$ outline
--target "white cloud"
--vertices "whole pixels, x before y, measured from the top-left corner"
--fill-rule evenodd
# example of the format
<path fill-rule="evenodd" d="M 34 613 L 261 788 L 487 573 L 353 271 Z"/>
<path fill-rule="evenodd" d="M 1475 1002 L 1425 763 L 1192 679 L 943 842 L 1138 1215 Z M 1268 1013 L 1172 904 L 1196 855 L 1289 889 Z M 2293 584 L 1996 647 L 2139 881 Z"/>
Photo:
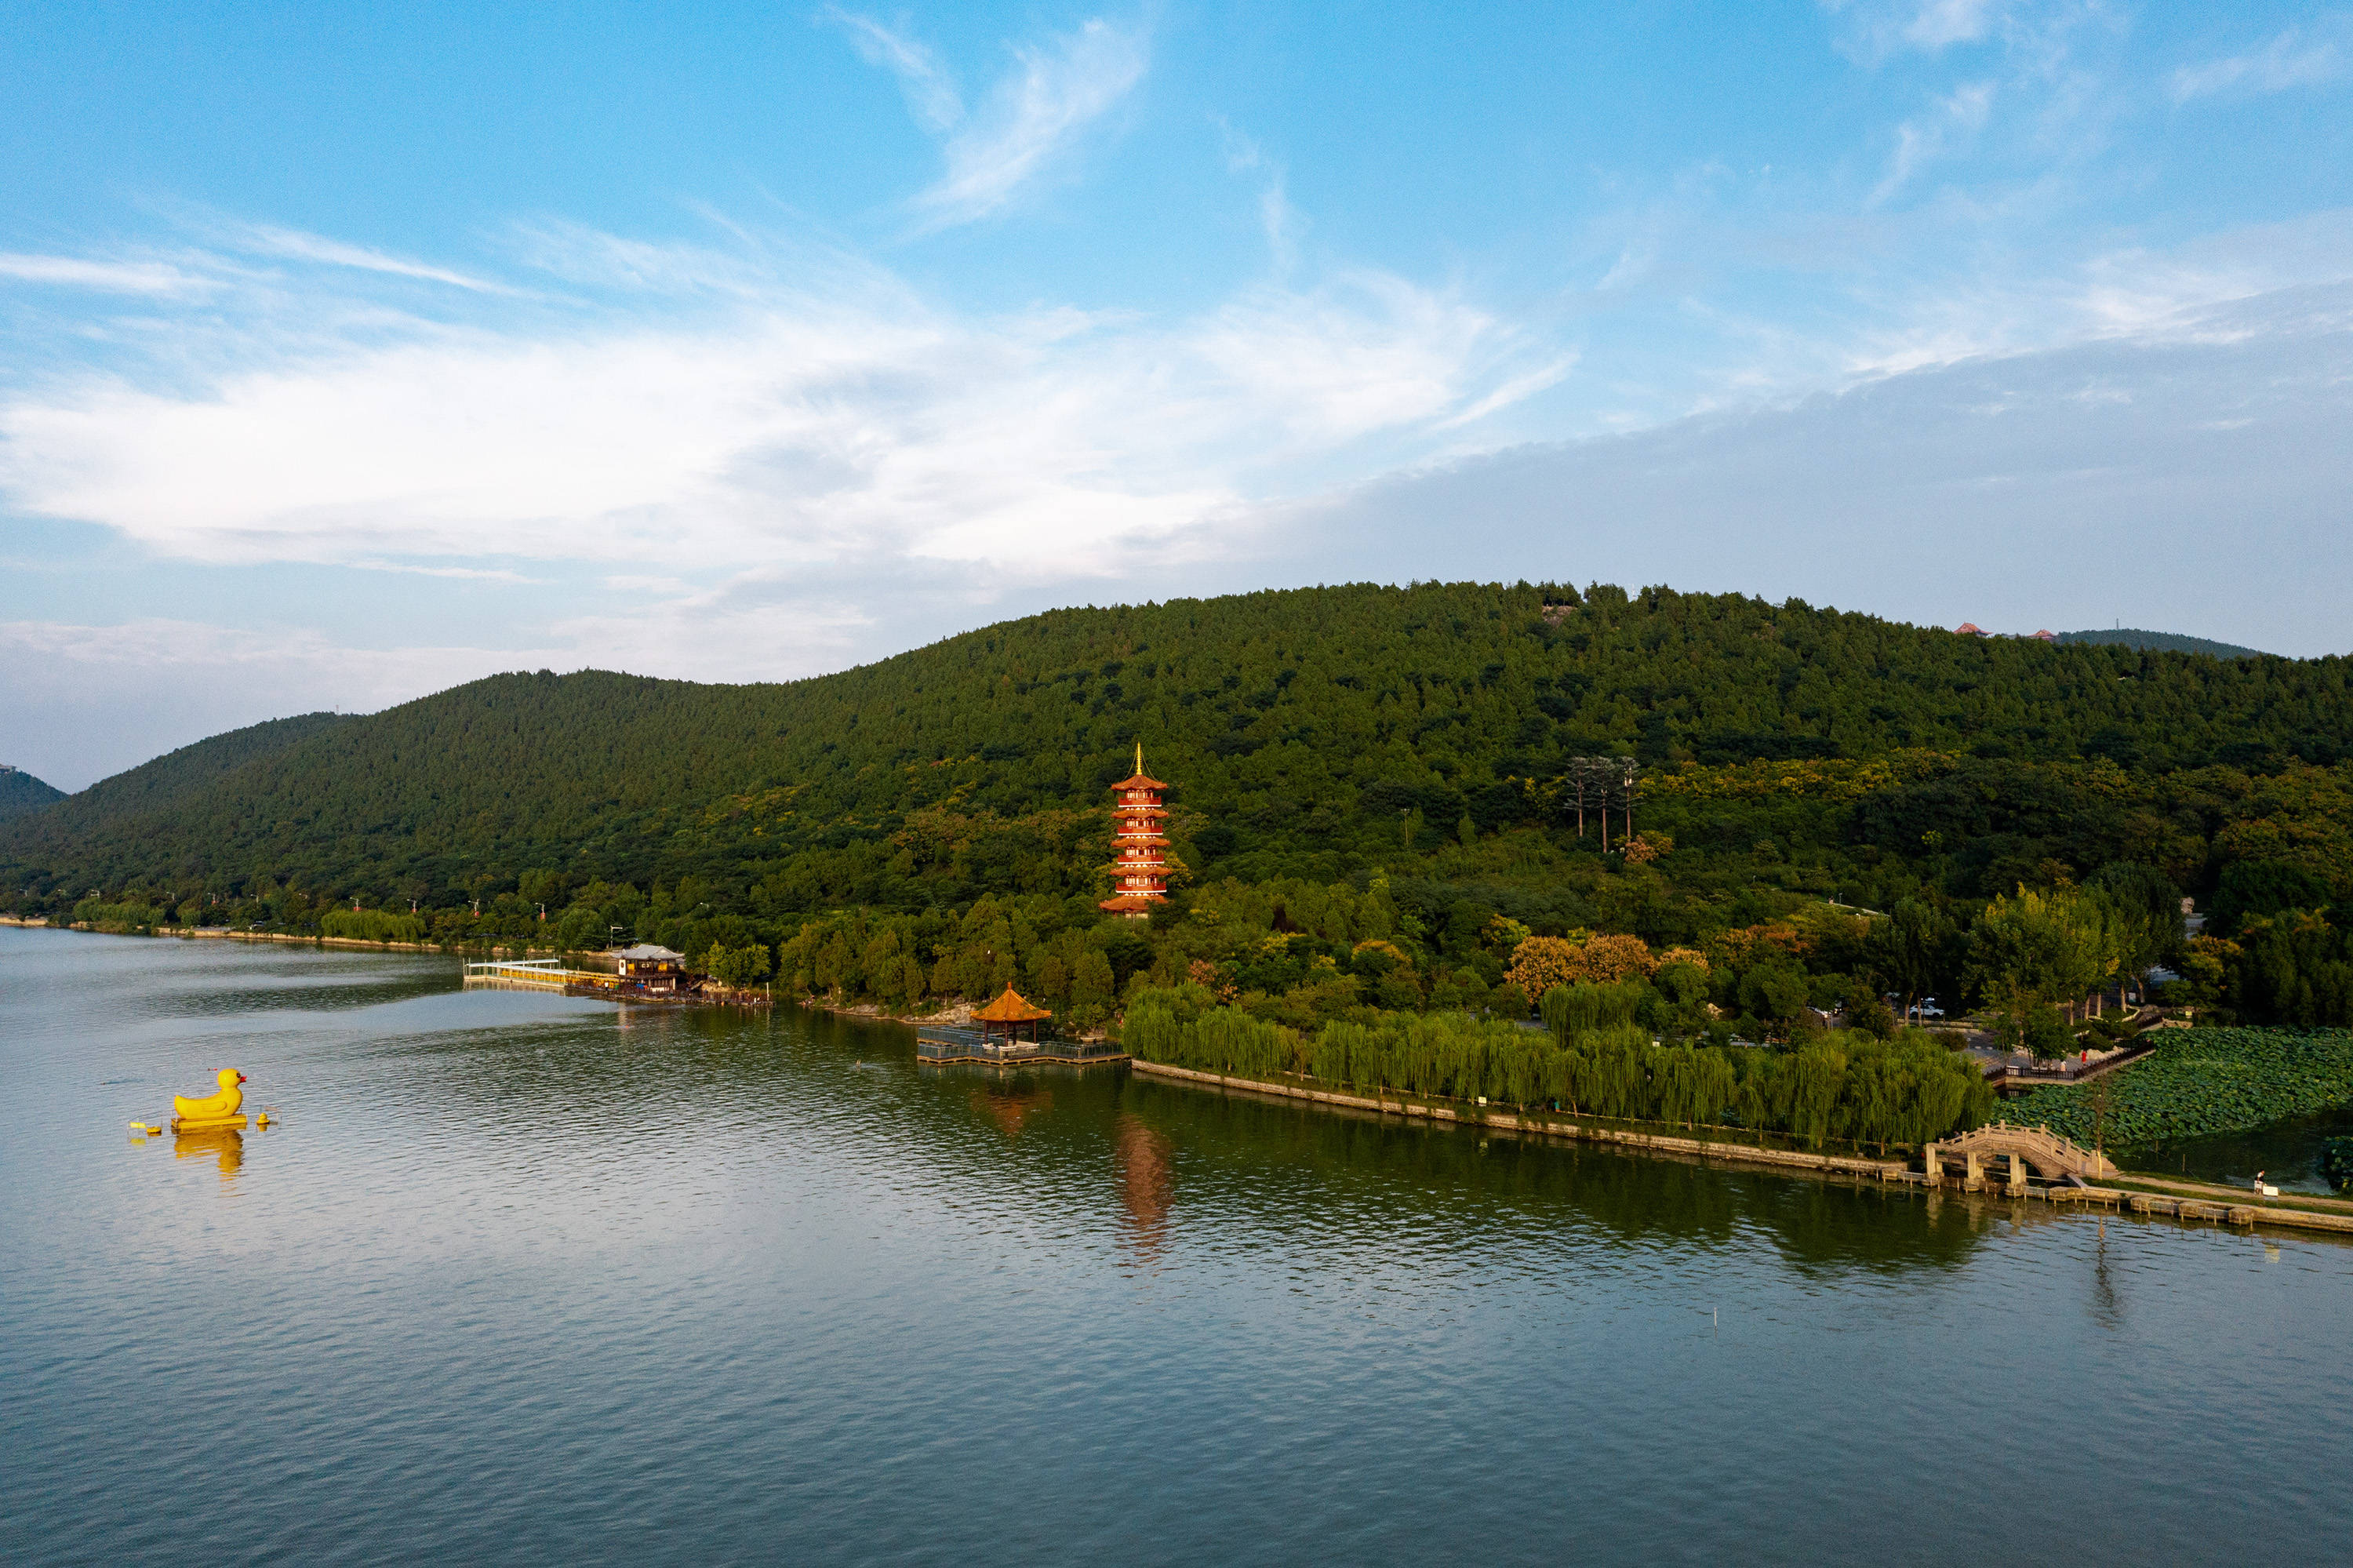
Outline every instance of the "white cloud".
<path fill-rule="evenodd" d="M 2337 81 L 2353 73 L 2353 25 L 2337 16 L 2308 27 L 2289 27 L 2253 51 L 2179 68 L 2171 75 L 2169 87 L 2176 102 L 2230 92 L 2269 93 Z"/>
<path fill-rule="evenodd" d="M 935 132 L 947 131 L 963 118 L 964 108 L 951 75 L 931 49 L 902 29 L 893 29 L 869 16 L 829 5 L 821 16 L 843 28 L 862 58 L 898 75 L 911 111 L 922 125 Z"/>
<path fill-rule="evenodd" d="M 1097 18 L 1045 45 L 1016 48 L 1016 68 L 995 86 L 980 107 L 956 128 L 945 143 L 946 171 L 941 181 L 917 197 L 916 206 L 934 228 L 973 221 L 1004 208 L 1018 192 L 1067 156 L 1080 134 L 1126 96 L 1145 74 L 1150 54 L 1144 34 Z"/>
<path fill-rule="evenodd" d="M 1365 271 L 1315 288 L 1261 287 L 1191 321 L 1166 323 L 1059 310 L 967 320 L 926 305 L 892 279 L 849 266 L 763 273 L 757 257 L 728 262 L 737 285 L 714 312 L 687 284 L 642 302 L 670 319 L 494 330 L 412 321 L 390 344 L 382 316 L 343 337 L 340 296 L 322 296 L 314 336 L 274 358 L 205 317 L 174 350 L 168 386 L 103 375 L 22 392 L 0 408 L 0 491 L 22 512 L 101 524 L 165 556 L 216 562 L 301 561 L 528 574 L 530 561 L 831 563 L 952 558 L 1012 573 L 1085 574 L 1208 529 L 1223 510 L 1340 461 L 1358 468 L 1436 448 L 1444 430 L 1511 404 L 1556 374 L 1515 329 L 1450 293 Z M 1376 434 L 1388 444 L 1379 456 L 1350 450 Z M 716 261 L 683 263 L 672 272 L 720 271 Z M 616 246 L 583 243 L 592 267 Z"/>
<path fill-rule="evenodd" d="M 193 275 L 167 263 L 149 261 L 112 261 L 48 255 L 0 253 L 0 278 L 111 292 L 178 296 L 201 291 L 215 286 L 211 281 Z"/>

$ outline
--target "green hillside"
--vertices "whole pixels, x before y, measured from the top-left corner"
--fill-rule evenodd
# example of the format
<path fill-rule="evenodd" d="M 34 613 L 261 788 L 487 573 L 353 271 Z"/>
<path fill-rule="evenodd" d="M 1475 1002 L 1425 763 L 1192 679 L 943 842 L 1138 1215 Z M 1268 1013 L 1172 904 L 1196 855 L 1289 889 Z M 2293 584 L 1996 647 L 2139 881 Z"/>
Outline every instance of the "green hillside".
<path fill-rule="evenodd" d="M 454 941 L 559 929 L 583 942 L 616 923 L 677 947 L 786 942 L 812 920 L 885 921 L 930 966 L 975 907 L 1028 909 L 1013 945 L 1092 929 L 1107 849 L 1104 789 L 1145 746 L 1149 769 L 1176 785 L 1175 847 L 1194 882 L 1281 931 L 1283 885 L 1331 888 L 1398 912 L 1372 917 L 1432 966 L 1479 967 L 1481 924 L 1499 915 L 1537 933 L 1608 929 L 1656 944 L 1699 943 L 1835 898 L 1875 908 L 1927 898 L 1965 927 L 1986 899 L 2018 886 L 2075 883 L 2125 862 L 2201 895 L 2234 864 L 2277 866 L 2346 894 L 2353 661 L 2216 660 L 2117 646 L 1967 638 L 1804 605 L 1609 588 L 1360 585 L 1044 614 L 958 637 L 863 668 L 794 683 L 718 687 L 599 673 L 495 676 L 363 719 L 317 715 L 207 741 L 0 831 L 0 884 L 20 907 L 62 913 L 92 886 L 118 906 L 302 923 L 353 899 Z M 1637 758 L 1639 854 L 1577 834 L 1562 778 L 1575 756 Z M 1092 937 L 1124 980 L 1149 957 L 1116 932 Z"/>
<path fill-rule="evenodd" d="M 0 821 L 42 809 L 67 797 L 63 792 L 28 773 L 12 768 L 0 772 Z"/>
<path fill-rule="evenodd" d="M 9 863 L 37 865 L 45 855 L 62 855 L 61 863 L 95 868 L 109 863 L 104 858 L 72 858 L 63 847 L 114 844 L 118 832 L 153 831 L 178 810 L 203 811 L 213 800 L 240 798 L 227 779 L 239 769 L 261 763 L 350 720 L 331 712 L 268 721 L 200 741 L 102 780 L 69 798 L 37 823 L 23 823 L 10 843 L 26 846 Z M 130 862 L 150 876 L 162 874 L 165 864 L 132 854 Z"/>
<path fill-rule="evenodd" d="M 2260 651 L 2189 635 L 2135 629 L 2116 629 L 2073 631 L 2056 634 L 2059 642 L 2120 646 L 2141 650 L 2193 653 L 2225 659 L 2266 657 Z"/>

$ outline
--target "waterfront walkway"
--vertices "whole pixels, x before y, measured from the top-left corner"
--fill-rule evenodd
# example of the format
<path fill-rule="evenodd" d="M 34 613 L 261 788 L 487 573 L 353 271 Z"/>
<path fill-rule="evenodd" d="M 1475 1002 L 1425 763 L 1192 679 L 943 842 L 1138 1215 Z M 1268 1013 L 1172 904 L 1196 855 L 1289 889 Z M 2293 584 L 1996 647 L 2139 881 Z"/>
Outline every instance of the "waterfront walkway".
<path fill-rule="evenodd" d="M 1931 1189 L 1955 1188 L 2066 1205 L 2091 1205 L 2139 1213 L 2242 1225 L 2264 1225 L 2353 1234 L 2353 1204 L 2322 1200 L 2308 1206 L 2276 1201 L 2248 1201 L 2253 1195 L 2218 1186 L 2203 1190 L 2211 1196 L 2191 1195 L 2195 1184 L 2167 1181 L 2171 1192 L 2155 1193 L 2090 1184 L 2070 1171 L 2063 1180 L 2034 1182 L 2024 1175 L 2030 1160 L 2021 1143 L 2014 1181 L 1998 1185 L 1980 1179 L 1953 1180 L 1937 1167 L 1915 1170 L 1910 1161 L 1811 1152 L 1711 1138 L 1645 1132 L 1600 1125 L 1589 1118 L 1547 1114 L 1518 1115 L 1493 1107 L 1443 1103 L 1438 1097 L 1406 1095 L 1367 1097 L 1309 1087 L 1306 1082 L 1282 1083 L 1209 1073 L 1134 1059 L 1130 1065 L 1140 1074 L 1203 1087 L 1301 1100 L 1335 1108 L 1473 1127 L 1483 1132 L 1520 1134 L 1600 1143 L 1707 1161 L 1726 1161 Z M 2111 1180 L 2139 1184 L 2133 1173 L 2116 1172 Z M 1957 1139 L 1935 1147 L 1950 1150 L 1960 1142 Z"/>

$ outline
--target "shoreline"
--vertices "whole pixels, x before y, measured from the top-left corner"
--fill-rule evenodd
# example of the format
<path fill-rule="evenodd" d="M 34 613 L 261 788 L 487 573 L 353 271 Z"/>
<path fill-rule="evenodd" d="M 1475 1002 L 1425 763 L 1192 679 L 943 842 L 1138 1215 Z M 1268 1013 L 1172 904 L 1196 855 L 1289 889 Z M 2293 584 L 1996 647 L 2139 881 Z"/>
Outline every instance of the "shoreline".
<path fill-rule="evenodd" d="M 1510 1135 L 1599 1143 L 1655 1155 L 1753 1165 L 1825 1177 L 1838 1176 L 1932 1190 L 1958 1184 L 1911 1169 L 1909 1161 L 1783 1150 L 1730 1140 L 1635 1131 L 1555 1115 L 1524 1116 L 1498 1109 L 1456 1108 L 1428 1096 L 1366 1097 L 1292 1084 L 1209 1073 L 1126 1057 L 1131 1071 L 1191 1086 L 1299 1101 L 1339 1110 L 1470 1127 Z M 2053 1186 L 2029 1189 L 2024 1197 L 2059 1206 L 2095 1205 L 2126 1213 L 2249 1226 L 2261 1225 L 2353 1235 L 2353 1206 L 2341 1213 L 2252 1202 L 2238 1190 L 2154 1173 L 2120 1171 L 2115 1186 Z M 563 949 L 494 946 L 484 948 L 212 927 L 157 927 L 143 934 L 159 938 L 307 945 L 356 951 L 415 953 L 454 957 L 486 952 L 494 957 L 564 956 Z M 840 1004 L 807 997 L 781 999 L 809 1011 L 860 1022 L 915 1027 L 968 1022 L 974 1004 L 960 1001 L 923 1015 L 892 1013 L 872 1003 Z M 0 915 L 0 926 L 106 934 L 83 924 Z M 746 1005 L 748 993 L 711 1000 L 718 1005 Z"/>
<path fill-rule="evenodd" d="M 1190 1069 L 1129 1058 L 1131 1071 L 1191 1086 L 1302 1101 L 1329 1108 L 1470 1127 L 1484 1131 L 1599 1143 L 1656 1155 L 1763 1166 L 1823 1177 L 1839 1176 L 1935 1191 L 1961 1185 L 1910 1168 L 1909 1162 L 1778 1150 L 1698 1138 L 1628 1131 L 1574 1118 L 1523 1116 L 1499 1110 L 1458 1110 L 1427 1096 L 1366 1097 Z M 2259 1206 L 2233 1189 L 2209 1187 L 2214 1197 L 2164 1196 L 2116 1187 L 2052 1186 L 2027 1191 L 2024 1197 L 2066 1207 L 2093 1205 L 2124 1213 L 2232 1224 L 2274 1226 L 2353 1236 L 2353 1214 Z M 2123 1171 L 2116 1180 L 2135 1182 L 2137 1173 Z M 2016 1198 L 1989 1187 L 1980 1190 Z"/>
<path fill-rule="evenodd" d="M 237 931 L 227 927 L 155 927 L 144 932 L 107 932 L 88 924 L 0 915 L 0 926 L 126 936 L 311 945 L 350 950 L 379 952 L 403 952 L 457 957 L 478 952 L 493 958 L 564 957 L 566 949 L 506 945 L 468 947 L 422 942 L 380 941 L 360 938 L 292 933 Z"/>
<path fill-rule="evenodd" d="M 565 949 L 512 946 L 478 948 L 286 933 L 237 931 L 225 927 L 154 927 L 145 932 L 103 932 L 87 925 L 0 915 L 0 926 L 187 940 L 212 940 L 304 945 L 352 951 L 408 953 L 463 959 L 472 956 L 491 959 L 565 958 L 580 956 Z M 732 988 L 708 995 L 661 996 L 631 994 L 607 998 L 634 1004 L 763 1007 L 774 1004 L 768 992 Z M 570 986 L 533 985 L 511 980 L 470 980 L 469 983 L 586 995 L 603 994 Z"/>

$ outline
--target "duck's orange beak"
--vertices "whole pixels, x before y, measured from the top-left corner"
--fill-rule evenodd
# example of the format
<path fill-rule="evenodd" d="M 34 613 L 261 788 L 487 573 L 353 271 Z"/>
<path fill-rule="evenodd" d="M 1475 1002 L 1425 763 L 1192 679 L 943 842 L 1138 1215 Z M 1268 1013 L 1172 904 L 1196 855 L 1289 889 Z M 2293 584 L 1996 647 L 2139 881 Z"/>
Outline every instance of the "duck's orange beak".
<path fill-rule="evenodd" d="M 246 1075 L 241 1073 L 237 1074 L 237 1082 L 241 1085 L 248 1081 Z"/>

